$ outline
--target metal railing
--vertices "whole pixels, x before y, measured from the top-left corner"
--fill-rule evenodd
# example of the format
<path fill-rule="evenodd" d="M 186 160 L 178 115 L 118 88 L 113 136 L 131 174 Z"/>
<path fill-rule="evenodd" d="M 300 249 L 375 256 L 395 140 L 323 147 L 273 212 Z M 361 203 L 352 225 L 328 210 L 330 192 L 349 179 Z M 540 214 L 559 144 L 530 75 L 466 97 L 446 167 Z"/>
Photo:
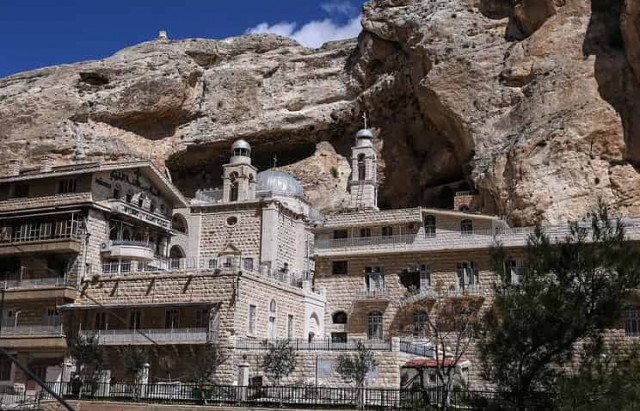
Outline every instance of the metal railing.
<path fill-rule="evenodd" d="M 63 277 L 43 277 L 45 278 L 22 279 L 8 280 L 0 281 L 0 289 L 28 288 L 51 287 L 59 287 L 66 286 L 68 282 L 67 278 Z"/>
<path fill-rule="evenodd" d="M 119 199 L 110 199 L 109 203 L 113 211 L 119 212 L 157 226 L 167 229 L 171 228 L 171 222 L 170 217 L 148 211 L 141 208 L 135 205 Z"/>
<path fill-rule="evenodd" d="M 69 239 L 80 239 L 84 231 L 82 228 L 82 222 L 78 220 L 59 220 L 55 221 L 30 222 L 14 226 L 4 226 L 0 227 L 0 244 L 7 243 L 28 243 L 46 241 L 51 241 Z"/>
<path fill-rule="evenodd" d="M 3 325 L 0 332 L 0 336 L 4 337 L 23 336 L 64 336 L 63 326 L 61 324 L 57 325 L 25 325 L 11 326 Z"/>
<path fill-rule="evenodd" d="M 416 355 L 428 358 L 435 358 L 435 353 L 433 345 L 425 343 L 423 344 L 417 344 L 411 341 L 400 340 L 400 352 Z"/>
<path fill-rule="evenodd" d="M 318 339 L 311 341 L 304 339 L 286 339 L 264 340 L 237 339 L 235 345 L 235 349 L 246 350 L 255 350 L 262 351 L 267 350 L 269 346 L 281 341 L 288 341 L 291 347 L 296 350 L 307 351 L 350 351 L 355 350 L 356 346 L 359 341 L 363 342 L 369 349 L 377 351 L 392 351 L 392 344 L 391 340 L 360 340 L 354 339 L 343 342 L 334 342 L 330 339 Z"/>
<path fill-rule="evenodd" d="M 141 247 L 152 248 L 154 247 L 153 243 L 147 241 L 125 240 L 110 240 L 108 244 L 111 245 L 116 246 L 120 245 L 133 246 L 137 246 Z"/>
<path fill-rule="evenodd" d="M 78 333 L 86 337 L 93 336 L 97 337 L 98 344 L 105 345 L 149 344 L 150 340 L 143 335 L 145 335 L 152 339 L 155 343 L 169 343 L 173 344 L 178 343 L 204 343 L 209 342 L 209 334 L 207 328 L 182 328 L 180 329 L 143 329 L 135 330 L 131 329 L 119 330 L 83 330 Z"/>
<path fill-rule="evenodd" d="M 310 407 L 403 409 L 408 410 L 423 410 L 433 406 L 441 405 L 448 396 L 451 408 L 460 408 L 470 410 L 487 410 L 491 405 L 499 407 L 493 409 L 512 409 L 508 394 L 494 391 L 475 391 L 455 389 L 449 395 L 443 386 L 410 389 L 300 386 L 240 386 L 172 383 L 150 384 L 102 383 L 74 381 L 68 382 L 47 383 L 51 389 L 67 399 L 94 399 L 120 401 L 176 403 L 236 406 L 242 407 L 263 406 L 282 406 L 294 408 Z M 551 409 L 553 398 L 550 394 L 542 393 L 527 400 L 530 409 Z M 51 395 L 42 393 L 42 399 L 50 399 Z"/>
<path fill-rule="evenodd" d="M 357 290 L 356 295 L 356 300 L 375 299 L 387 299 L 391 298 L 391 291 L 387 288 L 373 288 L 369 289 L 365 289 Z"/>

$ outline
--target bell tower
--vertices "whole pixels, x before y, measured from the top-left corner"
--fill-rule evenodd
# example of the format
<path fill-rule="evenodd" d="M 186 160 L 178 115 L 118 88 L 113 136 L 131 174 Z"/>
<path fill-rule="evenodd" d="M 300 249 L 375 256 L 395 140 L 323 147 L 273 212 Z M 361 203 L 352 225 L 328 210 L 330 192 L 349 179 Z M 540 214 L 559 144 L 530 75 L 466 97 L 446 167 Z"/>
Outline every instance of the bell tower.
<path fill-rule="evenodd" d="M 377 157 L 379 154 L 373 145 L 373 135 L 370 129 L 365 128 L 358 131 L 356 137 L 356 143 L 352 150 L 352 172 L 351 179 L 349 183 L 350 197 L 350 208 L 355 209 L 378 209 L 377 204 L 378 187 L 377 186 Z"/>
<path fill-rule="evenodd" d="M 223 165 L 223 193 L 222 202 L 229 203 L 227 202 L 245 201 L 255 199 L 257 169 L 251 163 L 251 147 L 246 141 L 241 139 L 234 142 L 232 146 L 232 155 L 228 164 Z"/>

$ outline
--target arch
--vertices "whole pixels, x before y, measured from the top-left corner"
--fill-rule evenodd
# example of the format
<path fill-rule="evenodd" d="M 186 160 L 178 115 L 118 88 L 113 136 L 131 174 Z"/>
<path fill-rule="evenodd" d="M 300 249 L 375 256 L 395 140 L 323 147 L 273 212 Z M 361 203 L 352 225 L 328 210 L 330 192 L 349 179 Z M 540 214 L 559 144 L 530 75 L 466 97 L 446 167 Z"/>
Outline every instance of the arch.
<path fill-rule="evenodd" d="M 180 245 L 174 245 L 170 248 L 169 257 L 172 258 L 182 258 L 186 257 L 186 255 L 183 249 Z"/>
<path fill-rule="evenodd" d="M 337 311 L 332 314 L 332 320 L 333 324 L 346 324 L 347 322 L 347 313 L 343 311 Z"/>
<path fill-rule="evenodd" d="M 188 234 L 188 224 L 186 218 L 181 214 L 177 213 L 173 215 L 172 219 L 171 228 L 176 231 L 184 234 Z"/>
<path fill-rule="evenodd" d="M 461 233 L 466 235 L 473 234 L 473 223 L 471 219 L 465 219 L 460 222 L 460 229 Z"/>
<path fill-rule="evenodd" d="M 373 311 L 368 314 L 367 323 L 367 339 L 383 340 L 383 324 L 382 319 L 383 317 L 381 312 L 377 311 Z"/>
<path fill-rule="evenodd" d="M 277 305 L 275 299 L 272 299 L 269 306 L 269 310 L 272 314 L 276 313 Z"/>
<path fill-rule="evenodd" d="M 229 177 L 230 183 L 229 201 L 232 202 L 238 201 L 239 187 L 239 182 L 237 181 L 238 177 L 238 173 L 236 172 L 232 172 Z"/>
<path fill-rule="evenodd" d="M 358 178 L 356 178 L 360 181 L 362 181 L 366 179 L 366 170 L 365 155 L 362 153 L 357 156 L 357 166 Z"/>
<path fill-rule="evenodd" d="M 319 333 L 320 329 L 320 324 L 318 316 L 314 311 L 310 316 L 309 319 L 309 329 L 308 336 L 309 342 L 312 342 Z"/>
<path fill-rule="evenodd" d="M 424 223 L 425 235 L 429 237 L 432 237 L 436 235 L 436 218 L 434 215 L 428 214 L 426 216 L 425 214 L 423 221 Z"/>

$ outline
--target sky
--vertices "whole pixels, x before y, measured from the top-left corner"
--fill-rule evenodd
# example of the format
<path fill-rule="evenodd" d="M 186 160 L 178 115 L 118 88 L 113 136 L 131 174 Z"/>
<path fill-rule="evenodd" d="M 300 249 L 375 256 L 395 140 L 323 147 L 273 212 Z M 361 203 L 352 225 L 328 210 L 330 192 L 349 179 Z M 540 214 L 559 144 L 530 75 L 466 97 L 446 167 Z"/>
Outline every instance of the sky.
<path fill-rule="evenodd" d="M 46 66 L 108 57 L 120 49 L 156 38 L 159 30 L 166 30 L 170 39 L 193 38 L 221 38 L 248 33 L 270 32 L 293 38 L 307 47 L 318 47 L 325 41 L 356 37 L 360 31 L 360 13 L 363 0 L 224 0 L 110 0 L 106 1 L 86 0 L 0 0 L 0 78 L 19 72 Z"/>

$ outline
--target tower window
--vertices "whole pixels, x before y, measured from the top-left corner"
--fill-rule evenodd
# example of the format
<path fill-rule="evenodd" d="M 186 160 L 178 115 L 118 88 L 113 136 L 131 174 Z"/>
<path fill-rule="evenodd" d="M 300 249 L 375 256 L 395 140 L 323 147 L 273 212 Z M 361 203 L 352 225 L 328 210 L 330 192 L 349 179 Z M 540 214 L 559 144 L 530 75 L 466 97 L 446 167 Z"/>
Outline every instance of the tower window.
<path fill-rule="evenodd" d="M 238 174 L 234 172 L 229 176 L 230 182 L 229 202 L 233 202 L 238 201 L 238 198 L 239 184 L 237 180 Z"/>
<path fill-rule="evenodd" d="M 357 158 L 357 162 L 358 178 L 359 181 L 362 181 L 366 179 L 366 169 L 365 158 L 364 154 L 359 154 Z"/>

